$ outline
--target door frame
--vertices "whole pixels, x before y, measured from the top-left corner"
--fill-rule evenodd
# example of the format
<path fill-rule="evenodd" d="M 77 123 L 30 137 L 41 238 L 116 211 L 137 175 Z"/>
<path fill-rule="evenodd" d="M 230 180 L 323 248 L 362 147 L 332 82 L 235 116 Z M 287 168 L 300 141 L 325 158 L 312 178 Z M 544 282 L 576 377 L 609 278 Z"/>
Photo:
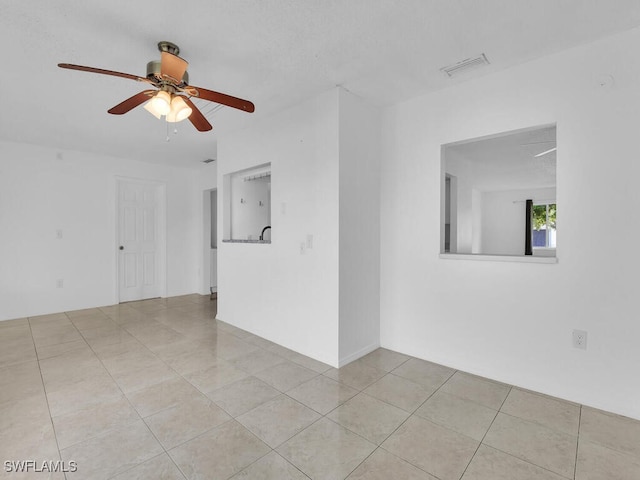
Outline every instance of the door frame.
<path fill-rule="evenodd" d="M 202 242 L 202 272 L 200 290 L 201 295 L 207 295 L 211 294 L 210 285 L 211 287 L 211 231 L 212 223 L 211 196 L 214 192 L 217 196 L 218 191 L 217 187 L 202 190 L 202 225 L 203 229 Z M 220 238 L 220 233 L 218 230 L 219 222 L 217 222 L 219 209 L 216 210 L 216 224 L 218 242 Z M 217 197 L 217 203 L 221 200 Z"/>
<path fill-rule="evenodd" d="M 120 304 L 120 270 L 119 251 L 118 247 L 120 243 L 120 186 L 124 183 L 135 183 L 155 187 L 158 201 L 157 220 L 157 250 L 158 266 L 157 270 L 158 274 L 158 296 L 162 298 L 167 297 L 167 225 L 166 182 L 141 178 L 120 176 L 115 176 L 115 235 L 114 239 L 115 279 L 115 294 L 116 304 Z"/>

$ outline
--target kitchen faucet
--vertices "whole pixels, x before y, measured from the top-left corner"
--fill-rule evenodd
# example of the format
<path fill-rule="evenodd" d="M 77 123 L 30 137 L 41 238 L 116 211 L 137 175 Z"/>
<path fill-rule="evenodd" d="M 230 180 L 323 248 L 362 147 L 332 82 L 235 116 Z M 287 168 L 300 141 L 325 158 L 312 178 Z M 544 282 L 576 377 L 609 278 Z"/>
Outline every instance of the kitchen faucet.
<path fill-rule="evenodd" d="M 271 226 L 269 225 L 263 228 L 259 238 L 262 242 L 264 239 L 264 233 L 267 229 L 271 229 Z"/>

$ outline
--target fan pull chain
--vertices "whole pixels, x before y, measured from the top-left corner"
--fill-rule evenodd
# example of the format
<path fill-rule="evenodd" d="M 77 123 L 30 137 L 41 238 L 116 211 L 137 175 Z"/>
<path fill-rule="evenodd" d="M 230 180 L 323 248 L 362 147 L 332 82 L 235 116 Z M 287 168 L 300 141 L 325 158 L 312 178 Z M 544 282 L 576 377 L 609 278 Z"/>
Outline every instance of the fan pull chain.
<path fill-rule="evenodd" d="M 169 131 L 169 123 L 171 122 L 165 121 L 166 127 L 166 142 L 170 142 L 171 139 Z M 176 134 L 177 136 L 178 132 L 177 126 L 174 126 L 173 132 L 175 136 Z"/>

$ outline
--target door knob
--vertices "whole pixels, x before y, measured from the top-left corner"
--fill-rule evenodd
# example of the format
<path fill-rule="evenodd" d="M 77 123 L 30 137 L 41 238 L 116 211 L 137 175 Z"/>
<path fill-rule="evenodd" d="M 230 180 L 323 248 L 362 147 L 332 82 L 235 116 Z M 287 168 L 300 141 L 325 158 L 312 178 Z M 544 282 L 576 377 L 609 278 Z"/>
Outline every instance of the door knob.
<path fill-rule="evenodd" d="M 119 248 L 119 250 L 124 250 L 124 246 L 120 245 Z"/>

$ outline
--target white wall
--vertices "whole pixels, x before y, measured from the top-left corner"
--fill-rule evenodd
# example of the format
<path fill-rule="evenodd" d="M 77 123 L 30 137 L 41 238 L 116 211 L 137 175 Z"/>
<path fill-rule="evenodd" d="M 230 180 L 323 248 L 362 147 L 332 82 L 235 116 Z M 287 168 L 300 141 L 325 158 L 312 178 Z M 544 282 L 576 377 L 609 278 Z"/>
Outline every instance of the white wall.
<path fill-rule="evenodd" d="M 550 201 L 554 203 L 556 195 L 556 188 L 540 188 L 538 189 L 529 189 L 483 192 L 481 201 L 482 247 L 479 252 L 485 254 L 524 255 L 525 249 L 525 233 L 526 199 Z"/>
<path fill-rule="evenodd" d="M 640 117 L 640 63 L 628 60 L 640 56 L 640 30 L 636 29 L 605 40 L 548 57 L 394 106 L 384 114 L 384 143 L 381 179 L 381 342 L 383 346 L 474 373 L 640 419 L 640 382 L 635 381 L 640 363 L 640 323 L 637 319 L 637 274 L 640 264 L 633 248 L 640 233 L 637 212 L 640 205 L 640 148 L 636 138 Z M 557 174 L 558 234 L 557 264 L 541 264 L 439 259 L 440 191 L 440 149 L 443 144 L 532 126 L 557 123 L 558 154 Z M 588 330 L 589 342 L 586 352 L 571 347 L 572 329 Z M 532 287 L 545 288 L 544 316 L 532 298 Z M 608 73 L 616 79 L 612 89 L 600 87 L 598 79 Z M 593 231 L 595 217 L 600 228 Z"/>
<path fill-rule="evenodd" d="M 219 318 L 285 346 L 335 366 L 347 363 L 379 346 L 379 160 L 380 112 L 338 87 L 272 118 L 260 121 L 249 129 L 222 136 L 219 143 L 219 176 L 271 161 L 272 244 L 267 245 L 222 242 L 219 246 Z M 218 188 L 234 188 L 223 176 Z"/>
<path fill-rule="evenodd" d="M 218 318 L 317 359 L 335 365 L 338 358 L 338 180 L 338 94 L 333 90 L 267 119 L 259 120 L 246 130 L 220 135 L 218 146 L 218 177 L 219 199 L 224 197 L 224 175 L 243 169 L 271 162 L 271 181 L 271 244 L 246 244 L 219 242 L 218 255 Z M 301 250 L 301 244 L 306 244 L 307 235 L 313 235 L 313 248 Z M 224 220 L 219 216 L 219 232 Z M 219 201 L 219 213 L 224 211 Z"/>
<path fill-rule="evenodd" d="M 379 165 L 380 112 L 346 91 L 339 89 L 339 143 L 340 147 L 339 172 L 339 319 L 339 362 L 341 366 L 379 347 L 380 236 L 379 227 L 380 188 Z"/>
<path fill-rule="evenodd" d="M 165 182 L 167 187 L 167 296 L 193 293 L 197 288 L 198 229 L 196 185 L 198 176 L 191 170 L 161 167 L 130 160 L 74 151 L 64 151 L 9 142 L 0 142 L 0 320 L 113 304 L 117 302 L 116 259 L 116 177 L 121 176 Z M 64 288 L 55 288 L 58 278 L 64 279 Z M 63 239 L 56 239 L 56 230 L 62 230 Z"/>

